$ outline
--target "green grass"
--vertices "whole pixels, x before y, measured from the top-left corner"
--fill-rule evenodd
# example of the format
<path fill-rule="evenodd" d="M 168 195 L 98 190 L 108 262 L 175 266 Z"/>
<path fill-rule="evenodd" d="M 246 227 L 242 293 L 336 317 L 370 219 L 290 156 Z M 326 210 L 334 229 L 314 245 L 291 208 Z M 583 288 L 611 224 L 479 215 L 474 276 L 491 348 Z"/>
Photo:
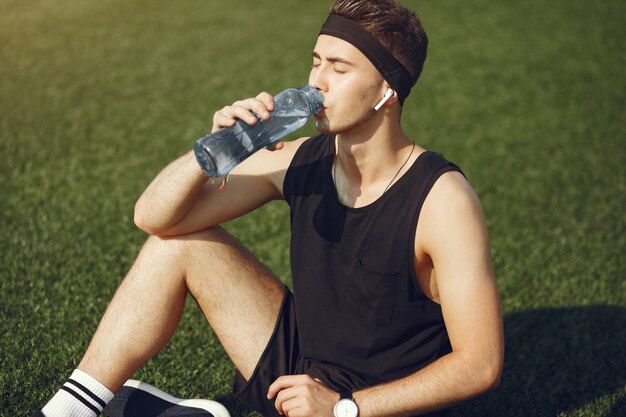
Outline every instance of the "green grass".
<path fill-rule="evenodd" d="M 307 83 L 311 47 L 329 4 L 324 1 L 264 0 L 148 2 L 137 1 L 1 0 L 0 13 L 0 416 L 24 415 L 44 404 L 77 364 L 111 296 L 135 257 L 145 237 L 132 223 L 133 202 L 155 174 L 210 129 L 212 111 L 239 98 Z M 402 124 L 418 144 L 441 152 L 462 167 L 480 196 L 487 215 L 504 314 L 507 342 L 505 373 L 499 390 L 454 408 L 454 416 L 626 416 L 626 246 L 625 3 L 617 0 L 543 2 L 536 0 L 513 2 L 404 1 L 421 15 L 432 45 L 423 77 L 407 102 Z M 194 303 L 189 301 L 180 328 L 165 350 L 135 375 L 181 397 L 214 397 L 225 403 L 235 417 L 250 413 L 229 395 L 233 369 Z M 288 283 L 288 209 L 275 203 L 226 226 Z"/>

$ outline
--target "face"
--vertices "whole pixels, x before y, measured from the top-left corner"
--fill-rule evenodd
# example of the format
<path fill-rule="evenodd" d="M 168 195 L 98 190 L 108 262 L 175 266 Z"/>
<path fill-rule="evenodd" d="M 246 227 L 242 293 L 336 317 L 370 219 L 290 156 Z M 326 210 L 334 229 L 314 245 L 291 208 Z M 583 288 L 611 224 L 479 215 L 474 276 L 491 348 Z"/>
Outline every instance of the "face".
<path fill-rule="evenodd" d="M 387 84 L 374 66 L 356 47 L 341 39 L 326 35 L 320 35 L 313 52 L 313 63 L 309 78 L 309 83 L 320 90 L 324 96 L 324 109 L 315 116 L 316 128 L 322 132 L 334 134 L 347 132 L 356 129 L 370 121 L 376 114 L 373 108 L 382 97 L 387 89 Z"/>

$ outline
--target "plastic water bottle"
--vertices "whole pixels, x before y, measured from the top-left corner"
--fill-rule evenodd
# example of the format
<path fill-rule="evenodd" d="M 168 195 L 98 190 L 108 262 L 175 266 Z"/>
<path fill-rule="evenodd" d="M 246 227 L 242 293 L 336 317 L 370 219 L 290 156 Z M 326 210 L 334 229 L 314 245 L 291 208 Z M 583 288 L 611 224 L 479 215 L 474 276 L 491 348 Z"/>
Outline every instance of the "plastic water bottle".
<path fill-rule="evenodd" d="M 287 135 L 304 126 L 310 117 L 322 109 L 323 97 L 315 87 L 308 85 L 299 89 L 292 88 L 285 90 L 274 97 L 274 109 L 269 120 L 263 121 L 257 116 L 259 120 L 255 125 L 249 125 L 238 119 L 234 125 L 203 137 L 196 141 L 194 148 L 196 158 L 204 173 L 211 177 L 221 177 L 226 175 L 239 163 L 258 150 L 267 146 Z"/>

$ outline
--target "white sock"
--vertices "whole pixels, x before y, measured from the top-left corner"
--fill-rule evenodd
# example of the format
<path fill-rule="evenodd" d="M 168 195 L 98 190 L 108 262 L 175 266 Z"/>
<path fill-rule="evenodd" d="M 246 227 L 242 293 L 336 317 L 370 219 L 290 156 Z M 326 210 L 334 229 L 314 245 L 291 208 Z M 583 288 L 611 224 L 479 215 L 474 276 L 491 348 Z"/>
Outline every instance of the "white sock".
<path fill-rule="evenodd" d="M 76 369 L 71 375 L 69 379 L 47 404 L 41 411 L 47 417 L 91 417 L 98 416 L 107 403 L 113 398 L 114 394 L 105 386 L 85 372 Z"/>

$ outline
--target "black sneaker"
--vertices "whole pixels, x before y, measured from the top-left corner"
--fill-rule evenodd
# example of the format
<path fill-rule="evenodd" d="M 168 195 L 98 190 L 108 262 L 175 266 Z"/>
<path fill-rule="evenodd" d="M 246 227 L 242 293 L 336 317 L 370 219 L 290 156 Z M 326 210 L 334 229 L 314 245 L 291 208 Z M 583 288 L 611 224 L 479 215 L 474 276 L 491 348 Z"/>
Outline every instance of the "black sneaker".
<path fill-rule="evenodd" d="M 103 410 L 106 417 L 177 417 L 181 416 L 188 417 L 230 417 L 229 411 L 218 402 L 202 399 L 180 399 L 172 396 L 146 383 L 132 379 L 127 381 Z"/>

